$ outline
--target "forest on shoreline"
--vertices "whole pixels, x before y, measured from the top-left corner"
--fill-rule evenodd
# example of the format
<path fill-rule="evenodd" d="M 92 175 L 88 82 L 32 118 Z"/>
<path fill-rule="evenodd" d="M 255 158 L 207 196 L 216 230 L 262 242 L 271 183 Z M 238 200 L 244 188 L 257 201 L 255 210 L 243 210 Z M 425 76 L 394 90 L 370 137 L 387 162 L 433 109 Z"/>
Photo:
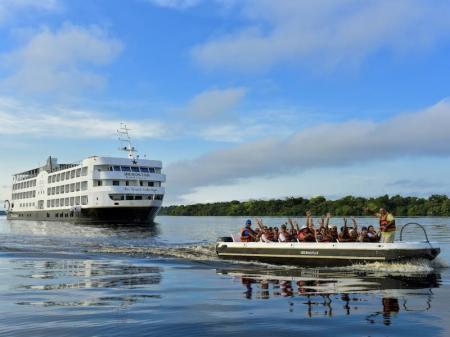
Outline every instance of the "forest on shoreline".
<path fill-rule="evenodd" d="M 307 210 L 311 211 L 314 216 L 322 215 L 329 212 L 335 216 L 361 216 L 370 215 L 366 209 L 377 210 L 382 207 L 398 216 L 450 216 L 450 198 L 446 195 L 433 195 L 427 198 L 411 197 L 403 197 L 399 195 L 391 196 L 385 195 L 380 197 L 370 198 L 348 196 L 335 200 L 328 200 L 322 196 L 311 198 L 293 197 L 282 199 L 238 201 L 220 202 L 199 204 L 166 206 L 161 209 L 159 215 L 186 216 L 304 216 Z"/>

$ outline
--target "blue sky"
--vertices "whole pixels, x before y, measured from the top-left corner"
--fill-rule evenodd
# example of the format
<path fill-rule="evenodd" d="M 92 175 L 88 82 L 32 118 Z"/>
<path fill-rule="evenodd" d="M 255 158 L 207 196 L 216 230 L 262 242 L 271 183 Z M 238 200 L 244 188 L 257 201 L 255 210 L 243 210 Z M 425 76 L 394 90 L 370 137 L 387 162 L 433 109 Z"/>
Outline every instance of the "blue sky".
<path fill-rule="evenodd" d="M 0 8 L 0 199 L 7 199 L 12 174 L 41 164 L 49 154 L 63 162 L 79 160 L 90 155 L 118 155 L 115 131 L 121 121 L 130 124 L 137 148 L 149 157 L 163 160 L 167 177 L 167 204 L 240 199 L 323 195 L 334 198 L 350 194 L 366 196 L 392 194 L 427 196 L 434 193 L 448 194 L 450 159 L 450 3 L 437 0 L 360 1 L 228 0 L 41 0 L 1 0 Z"/>

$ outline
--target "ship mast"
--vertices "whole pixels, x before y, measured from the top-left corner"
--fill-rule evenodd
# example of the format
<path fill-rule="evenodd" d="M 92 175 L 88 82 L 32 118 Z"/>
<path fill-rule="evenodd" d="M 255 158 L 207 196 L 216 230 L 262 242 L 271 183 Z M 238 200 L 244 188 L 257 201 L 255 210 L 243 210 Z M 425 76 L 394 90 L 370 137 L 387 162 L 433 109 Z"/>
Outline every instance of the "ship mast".
<path fill-rule="evenodd" d="M 119 141 L 124 142 L 126 145 L 119 148 L 119 150 L 128 152 L 128 158 L 133 159 L 131 160 L 136 161 L 139 157 L 139 156 L 135 154 L 138 152 L 132 144 L 131 142 L 131 138 L 128 131 L 130 131 L 126 124 L 122 123 L 120 123 L 120 127 L 117 131 L 117 133 Z"/>

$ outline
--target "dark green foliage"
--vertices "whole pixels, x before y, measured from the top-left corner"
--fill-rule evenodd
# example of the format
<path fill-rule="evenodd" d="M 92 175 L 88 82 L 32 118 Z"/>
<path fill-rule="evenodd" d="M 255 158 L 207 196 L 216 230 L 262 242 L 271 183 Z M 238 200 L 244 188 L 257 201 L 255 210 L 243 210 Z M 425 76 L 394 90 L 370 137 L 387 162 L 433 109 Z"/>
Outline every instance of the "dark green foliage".
<path fill-rule="evenodd" d="M 291 197 L 286 199 L 260 200 L 250 200 L 241 202 L 236 200 L 229 202 L 222 202 L 202 204 L 184 205 L 163 207 L 159 215 L 226 216 L 303 216 L 308 209 L 315 215 L 322 215 L 329 211 L 335 216 L 361 216 L 368 215 L 367 209 L 377 210 L 381 207 L 385 208 L 397 216 L 450 216 L 450 199 L 445 195 L 432 195 L 428 199 L 413 197 L 403 197 L 398 195 L 392 196 L 385 195 L 375 198 L 366 198 L 349 196 L 336 200 L 328 200 L 321 196 L 316 197 L 309 199 Z"/>

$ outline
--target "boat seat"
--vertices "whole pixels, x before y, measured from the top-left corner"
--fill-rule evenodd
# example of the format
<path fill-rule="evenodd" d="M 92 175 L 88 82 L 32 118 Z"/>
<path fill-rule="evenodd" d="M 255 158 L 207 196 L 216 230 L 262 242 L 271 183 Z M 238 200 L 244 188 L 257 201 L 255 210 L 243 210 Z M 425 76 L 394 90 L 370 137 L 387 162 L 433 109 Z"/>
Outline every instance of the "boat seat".
<path fill-rule="evenodd" d="M 233 234 L 234 233 L 230 234 L 231 238 L 232 238 L 233 242 L 241 242 L 240 235 L 240 234 L 235 233 Z"/>

